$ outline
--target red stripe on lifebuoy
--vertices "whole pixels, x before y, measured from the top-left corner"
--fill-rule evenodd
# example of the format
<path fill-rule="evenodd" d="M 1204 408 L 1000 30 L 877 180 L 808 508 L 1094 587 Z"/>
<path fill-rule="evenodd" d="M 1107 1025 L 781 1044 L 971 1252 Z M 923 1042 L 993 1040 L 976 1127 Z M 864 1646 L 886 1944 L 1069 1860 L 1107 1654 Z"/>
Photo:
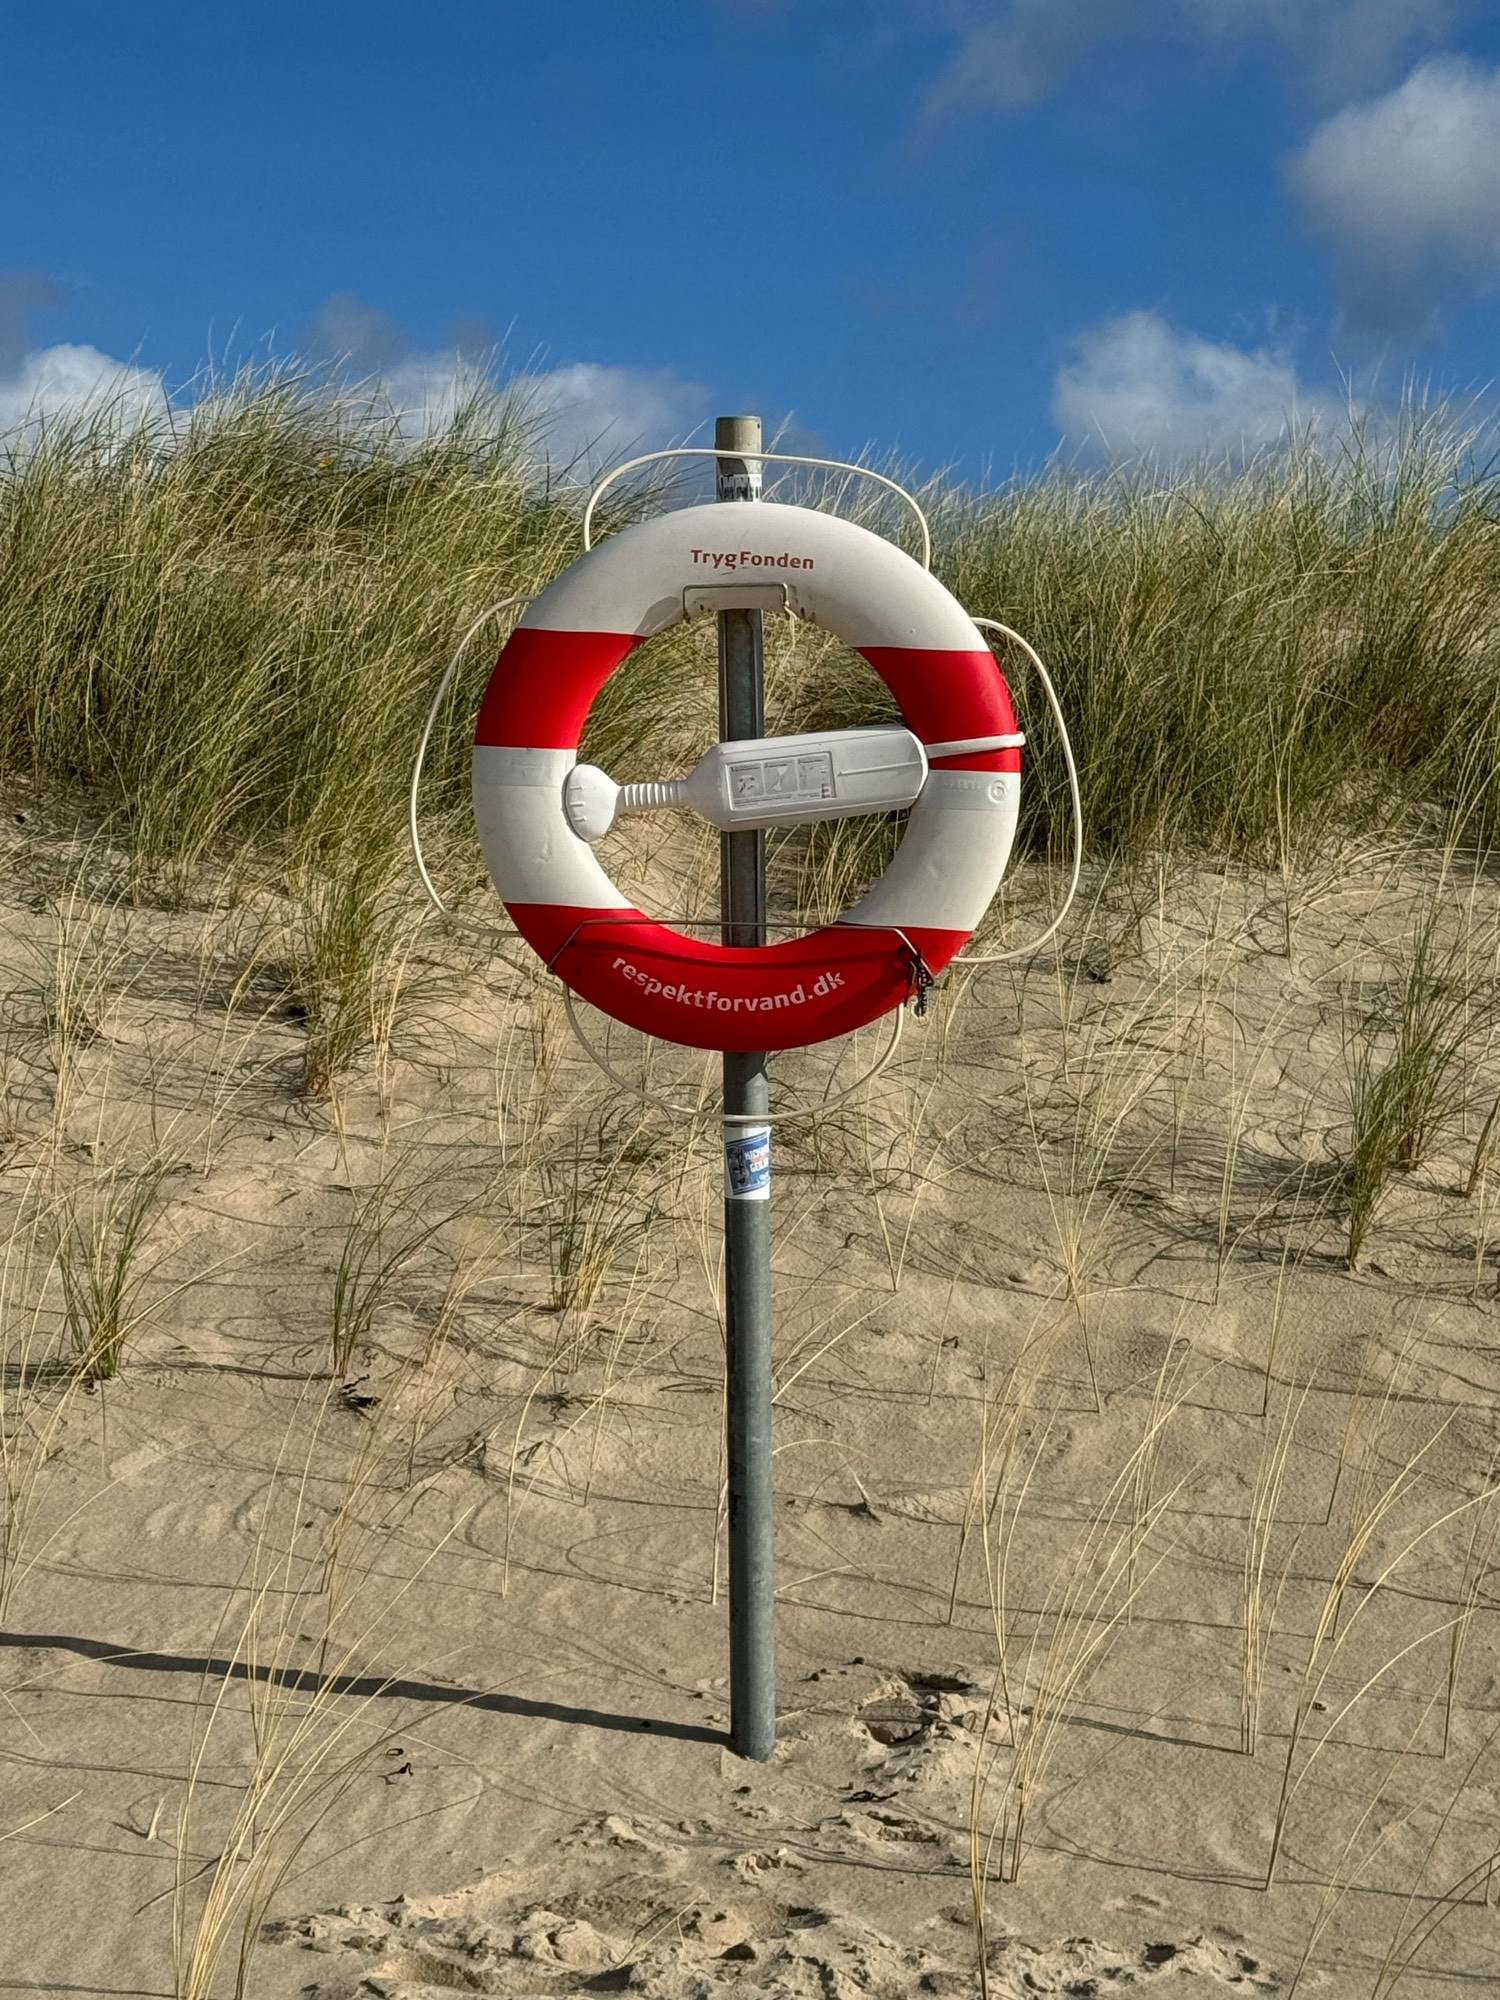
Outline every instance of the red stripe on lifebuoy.
<path fill-rule="evenodd" d="M 906 1000 L 916 989 L 918 969 L 935 975 L 960 948 L 968 933 L 923 928 L 910 931 L 835 925 L 794 940 L 762 947 L 735 948 L 685 936 L 633 910 L 570 910 L 554 905 L 510 904 L 508 910 L 518 929 L 570 988 L 609 1016 L 658 1038 L 709 1050 L 788 1047 L 849 1032 Z"/>
<path fill-rule="evenodd" d="M 608 676 L 631 649 L 641 642 L 635 634 L 557 631 L 522 626 L 515 628 L 499 656 L 477 718 L 475 740 L 478 745 L 505 745 L 528 748 L 575 748 L 590 706 Z"/>
<path fill-rule="evenodd" d="M 905 723 L 924 743 L 966 737 L 1015 733 L 1016 721 L 1006 684 L 993 655 L 987 650 L 969 652 L 875 646 L 858 649 L 894 695 Z M 1010 766 L 990 763 L 986 752 L 974 768 L 1019 769 L 1019 761 Z M 954 759 L 951 768 L 965 768 L 968 760 Z"/>

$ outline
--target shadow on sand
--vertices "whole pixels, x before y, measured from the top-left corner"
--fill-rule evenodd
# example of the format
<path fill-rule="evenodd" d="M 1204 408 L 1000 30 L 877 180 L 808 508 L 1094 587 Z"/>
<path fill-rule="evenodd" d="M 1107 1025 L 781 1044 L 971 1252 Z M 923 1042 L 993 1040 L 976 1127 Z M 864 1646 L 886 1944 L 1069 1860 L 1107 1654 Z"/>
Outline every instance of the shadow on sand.
<path fill-rule="evenodd" d="M 664 1739 L 727 1745 L 726 1733 L 705 1726 L 568 1705 L 504 1692 L 486 1692 L 438 1682 L 374 1675 L 323 1674 L 311 1669 L 262 1667 L 222 1657 L 134 1649 L 77 1635 L 0 1632 L 0 1647 L 60 1650 L 120 1668 L 159 1673 L 190 1673 L 201 1677 L 267 1681 L 298 1692 L 404 1699 L 429 1704 L 464 1706 L 484 1711 L 619 1732 L 651 1734 Z"/>

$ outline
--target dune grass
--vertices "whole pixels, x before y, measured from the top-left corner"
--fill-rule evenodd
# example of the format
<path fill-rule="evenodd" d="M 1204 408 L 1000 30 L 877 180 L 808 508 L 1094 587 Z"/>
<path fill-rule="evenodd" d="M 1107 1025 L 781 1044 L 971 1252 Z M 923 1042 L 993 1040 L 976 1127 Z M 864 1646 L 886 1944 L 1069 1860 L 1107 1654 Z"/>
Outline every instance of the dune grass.
<path fill-rule="evenodd" d="M 0 630 L 0 758 L 11 771 L 104 793 L 121 811 L 139 878 L 181 889 L 198 863 L 260 840 L 331 872 L 399 844 L 401 774 L 454 628 L 507 591 L 535 589 L 561 562 L 573 528 L 566 512 L 528 484 L 517 418 L 503 403 L 477 398 L 443 431 L 411 444 L 385 415 L 290 370 L 241 378 L 214 390 L 172 421 L 121 434 L 110 421 L 54 426 L 0 467 L 0 568 L 5 578 Z"/>
<path fill-rule="evenodd" d="M 122 435 L 117 418 L 51 425 L 0 460 L 0 766 L 53 787 L 88 788 L 119 808 L 139 880 L 182 891 L 199 861 L 270 843 L 292 863 L 340 873 L 400 848 L 402 787 L 421 714 L 458 630 L 499 596 L 536 590 L 577 551 L 577 497 L 540 479 L 521 413 L 502 396 L 478 391 L 447 426 L 412 440 L 380 407 L 291 367 L 215 384 L 188 408 Z M 1091 844 L 1098 855 L 1135 856 L 1192 845 L 1294 868 L 1337 836 L 1380 828 L 1422 803 L 1491 829 L 1500 733 L 1500 483 L 1460 415 L 1412 407 L 1393 428 L 1330 447 L 1306 441 L 1236 466 L 1076 475 L 1060 470 L 983 495 L 936 483 L 922 493 L 936 525 L 936 569 L 966 604 L 1025 629 L 1052 664 L 1079 751 Z M 626 771 L 707 718 L 692 647 L 682 633 L 640 650 L 594 716 L 592 753 Z M 873 692 L 865 671 L 825 641 L 773 695 L 780 726 L 847 720 Z M 1034 688 L 1017 693 L 1031 742 L 1024 835 L 1041 852 L 1066 832 L 1062 768 Z M 465 726 L 488 663 L 477 645 L 432 749 L 429 807 L 440 817 L 463 799 Z"/>
<path fill-rule="evenodd" d="M 1078 746 L 1091 841 L 1099 852 L 1135 853 L 1190 844 L 1297 866 L 1334 837 L 1381 828 L 1418 799 L 1495 823 L 1500 525 L 1494 467 L 1479 455 L 1478 438 L 1454 413 L 1409 410 L 1389 434 L 1359 436 L 1332 452 L 1308 442 L 1259 457 L 1239 470 L 1207 466 L 1166 478 L 1152 468 L 1083 479 L 1058 476 L 961 509 L 944 536 L 944 572 L 962 600 L 1023 629 L 1051 664 Z M 1062 796 L 1062 769 L 1030 689 L 1021 692 L 1031 743 L 1033 841 Z"/>
<path fill-rule="evenodd" d="M 1370 1012 L 1360 1023 L 1351 1047 L 1349 1087 L 1352 1133 L 1346 1177 L 1347 1253 L 1351 1269 L 1356 1265 L 1384 1189 L 1394 1173 L 1409 1173 L 1421 1165 L 1437 1132 L 1472 1095 L 1474 1057 L 1486 1044 L 1494 1012 L 1496 942 L 1440 881 L 1432 900 L 1418 911 L 1399 963 L 1391 1002 Z M 1477 1171 L 1471 1167 L 1468 1188 L 1472 1193 Z M 1475 1162 L 1485 1150 L 1482 1134 Z"/>

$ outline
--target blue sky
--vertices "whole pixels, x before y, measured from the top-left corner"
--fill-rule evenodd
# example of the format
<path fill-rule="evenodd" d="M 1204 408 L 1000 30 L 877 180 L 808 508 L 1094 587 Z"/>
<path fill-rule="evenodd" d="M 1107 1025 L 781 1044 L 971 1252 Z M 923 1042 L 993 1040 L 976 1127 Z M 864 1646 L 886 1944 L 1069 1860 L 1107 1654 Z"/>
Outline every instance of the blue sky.
<path fill-rule="evenodd" d="M 974 476 L 1039 463 L 1056 448 L 1085 457 L 1261 442 L 1295 413 L 1330 420 L 1346 393 L 1378 401 L 1411 377 L 1465 394 L 1486 388 L 1500 341 L 1500 0 L 613 0 L 422 0 L 197 0 L 11 0 L 3 43 L 0 421 L 86 394 L 102 378 L 145 399 L 186 383 L 206 357 L 314 350 L 386 379 L 397 401 L 438 404 L 455 355 L 499 347 L 553 417 L 560 450 L 601 432 L 603 452 L 688 435 L 717 409 L 756 408 L 839 454 L 871 446 Z"/>

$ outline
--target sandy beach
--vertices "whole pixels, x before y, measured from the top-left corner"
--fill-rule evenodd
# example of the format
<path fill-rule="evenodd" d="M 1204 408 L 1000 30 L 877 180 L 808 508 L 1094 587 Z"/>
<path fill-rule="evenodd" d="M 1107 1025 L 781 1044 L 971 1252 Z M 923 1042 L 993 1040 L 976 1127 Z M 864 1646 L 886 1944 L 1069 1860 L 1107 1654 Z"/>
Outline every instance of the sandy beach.
<path fill-rule="evenodd" d="M 765 1766 L 728 1752 L 717 1133 L 710 1117 L 672 1121 L 607 1085 L 573 1044 L 546 976 L 413 923 L 384 971 L 388 1029 L 319 1101 L 299 1087 L 305 1033 L 278 969 L 288 912 L 274 890 L 172 910 L 109 893 L 110 858 L 20 801 L 9 821 L 6 903 L 6 1472 L 15 1494 L 0 1675 L 0 1991 L 288 1996 L 641 1993 L 648 1996 L 977 1994 L 1030 1994 L 1483 1993 L 1494 1963 L 1496 1346 L 1490 1181 L 1467 1195 L 1493 1035 L 1475 959 L 1462 1098 L 1419 1166 L 1387 1177 L 1354 1270 L 1347 1261 L 1350 1062 L 1396 1004 L 1417 910 L 1493 940 L 1493 888 L 1408 850 L 1355 853 L 1296 885 L 1236 870 L 1101 884 L 1061 953 L 948 982 L 878 1082 L 776 1134 L 779 1749 Z M 63 1283 L 68 1244 L 119 1245 L 132 1190 L 146 1212 L 130 1255 L 117 1374 L 90 1382 L 63 1368 L 84 1307 Z M 778 1059 L 778 1105 L 804 1110 L 875 1054 L 875 1030 L 832 1073 L 824 1053 Z M 657 1051 L 651 1087 L 693 1097 L 701 1059 Z"/>

